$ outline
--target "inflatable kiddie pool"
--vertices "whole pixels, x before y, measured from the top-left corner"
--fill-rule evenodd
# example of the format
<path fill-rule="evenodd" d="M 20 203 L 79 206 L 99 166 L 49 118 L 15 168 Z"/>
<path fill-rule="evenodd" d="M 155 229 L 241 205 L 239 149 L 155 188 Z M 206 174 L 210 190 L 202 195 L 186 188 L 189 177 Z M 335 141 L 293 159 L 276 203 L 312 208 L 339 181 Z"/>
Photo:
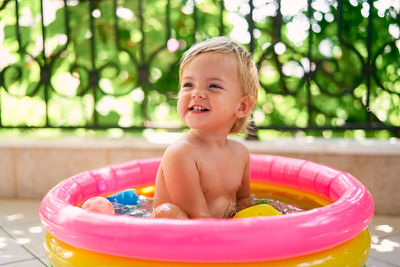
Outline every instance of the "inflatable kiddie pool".
<path fill-rule="evenodd" d="M 101 266 L 210 266 L 218 265 L 239 266 L 363 266 L 369 254 L 370 238 L 367 227 L 373 215 L 373 200 L 368 190 L 350 174 L 308 161 L 268 155 L 251 155 L 251 187 L 253 192 L 273 191 L 278 193 L 289 194 L 301 199 L 317 203 L 320 207 L 302 212 L 270 217 L 259 217 L 236 219 L 193 219 L 187 220 L 138 218 L 129 216 L 94 213 L 77 207 L 89 198 L 114 193 L 127 188 L 137 187 L 140 192 L 145 193 L 152 190 L 160 159 L 138 160 L 85 172 L 64 180 L 47 193 L 41 203 L 40 210 L 41 220 L 46 230 L 45 250 L 50 262 L 54 267 Z"/>

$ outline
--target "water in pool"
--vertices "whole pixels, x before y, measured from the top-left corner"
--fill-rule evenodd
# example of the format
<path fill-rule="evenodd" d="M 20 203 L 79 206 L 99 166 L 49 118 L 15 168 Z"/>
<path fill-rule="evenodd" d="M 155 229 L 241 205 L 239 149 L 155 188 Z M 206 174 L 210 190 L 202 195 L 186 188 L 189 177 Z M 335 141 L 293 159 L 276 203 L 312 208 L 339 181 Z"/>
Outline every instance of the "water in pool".
<path fill-rule="evenodd" d="M 126 215 L 145 218 L 150 216 L 152 212 L 153 202 L 153 198 L 143 196 L 139 196 L 140 203 L 136 205 L 125 205 L 118 203 L 114 202 L 113 204 L 115 211 L 116 215 Z M 261 204 L 268 204 L 270 205 L 283 214 L 300 212 L 306 210 L 306 209 L 295 205 L 286 203 L 281 201 L 263 197 L 259 197 L 253 194 L 251 197 L 251 200 L 254 205 Z"/>

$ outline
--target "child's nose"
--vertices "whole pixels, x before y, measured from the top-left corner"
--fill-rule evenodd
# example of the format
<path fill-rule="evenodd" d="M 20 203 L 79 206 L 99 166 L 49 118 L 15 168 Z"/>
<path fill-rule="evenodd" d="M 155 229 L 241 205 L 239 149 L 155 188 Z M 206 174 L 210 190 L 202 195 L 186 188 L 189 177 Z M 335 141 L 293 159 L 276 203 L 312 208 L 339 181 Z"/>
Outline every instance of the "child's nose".
<path fill-rule="evenodd" d="M 206 95 L 205 90 L 204 90 L 200 88 L 195 88 L 197 89 L 193 90 L 192 94 L 192 98 L 195 99 L 205 99 L 206 97 Z"/>

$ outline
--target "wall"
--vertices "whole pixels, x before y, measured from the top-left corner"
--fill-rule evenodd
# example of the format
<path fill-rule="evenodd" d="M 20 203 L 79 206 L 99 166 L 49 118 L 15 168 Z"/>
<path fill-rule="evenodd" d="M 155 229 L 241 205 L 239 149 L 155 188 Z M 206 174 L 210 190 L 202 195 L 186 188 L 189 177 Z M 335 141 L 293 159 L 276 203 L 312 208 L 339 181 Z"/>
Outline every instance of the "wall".
<path fill-rule="evenodd" d="M 83 171 L 129 160 L 162 156 L 163 152 L 169 143 L 175 139 L 176 135 L 154 135 L 144 139 L 123 138 L 114 140 L 110 139 L 78 138 L 66 137 L 58 139 L 20 138 L 0 138 L 0 198 L 42 198 L 46 192 L 62 180 Z M 260 142 L 246 141 L 246 145 L 252 153 L 273 154 L 304 159 L 327 165 L 350 173 L 362 182 L 370 190 L 374 197 L 376 213 L 400 215 L 400 140 L 382 141 L 369 140 L 357 141 L 334 139 L 329 140 L 309 138 L 301 139 L 280 139 Z"/>

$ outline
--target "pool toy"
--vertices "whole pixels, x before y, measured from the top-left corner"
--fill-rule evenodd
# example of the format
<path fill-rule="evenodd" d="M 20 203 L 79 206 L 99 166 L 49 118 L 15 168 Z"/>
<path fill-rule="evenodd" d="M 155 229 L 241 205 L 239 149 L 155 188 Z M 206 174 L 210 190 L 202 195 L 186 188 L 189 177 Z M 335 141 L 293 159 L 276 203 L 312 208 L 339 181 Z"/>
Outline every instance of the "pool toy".
<path fill-rule="evenodd" d="M 112 202 L 117 202 L 124 205 L 137 205 L 139 202 L 139 198 L 135 191 L 137 191 L 134 189 L 129 189 L 107 196 L 107 199 Z"/>
<path fill-rule="evenodd" d="M 84 202 L 81 207 L 86 210 L 107 214 L 113 214 L 115 213 L 114 208 L 111 202 L 105 198 L 103 197 L 92 197 Z"/>
<path fill-rule="evenodd" d="M 284 194 L 288 192 L 301 200 L 316 203 L 321 206 L 303 212 L 278 216 L 258 217 L 234 219 L 198 219 L 182 220 L 137 218 L 88 212 L 76 206 L 94 196 L 108 195 L 129 188 L 137 188 L 138 194 L 149 191 L 153 186 L 160 159 L 138 160 L 85 172 L 63 181 L 52 189 L 41 202 L 40 216 L 46 232 L 45 249 L 50 262 L 56 267 L 85 266 L 245 266 L 305 266 L 363 266 L 368 256 L 370 247 L 370 239 L 367 227 L 373 215 L 373 199 L 368 190 L 350 174 L 308 161 L 275 156 L 254 154 L 250 156 L 251 187 L 253 192 L 273 191 Z"/>
<path fill-rule="evenodd" d="M 236 213 L 233 218 L 246 218 L 262 216 L 273 216 L 282 215 L 282 213 L 275 209 L 271 206 L 267 204 L 260 204 L 242 210 Z"/>

